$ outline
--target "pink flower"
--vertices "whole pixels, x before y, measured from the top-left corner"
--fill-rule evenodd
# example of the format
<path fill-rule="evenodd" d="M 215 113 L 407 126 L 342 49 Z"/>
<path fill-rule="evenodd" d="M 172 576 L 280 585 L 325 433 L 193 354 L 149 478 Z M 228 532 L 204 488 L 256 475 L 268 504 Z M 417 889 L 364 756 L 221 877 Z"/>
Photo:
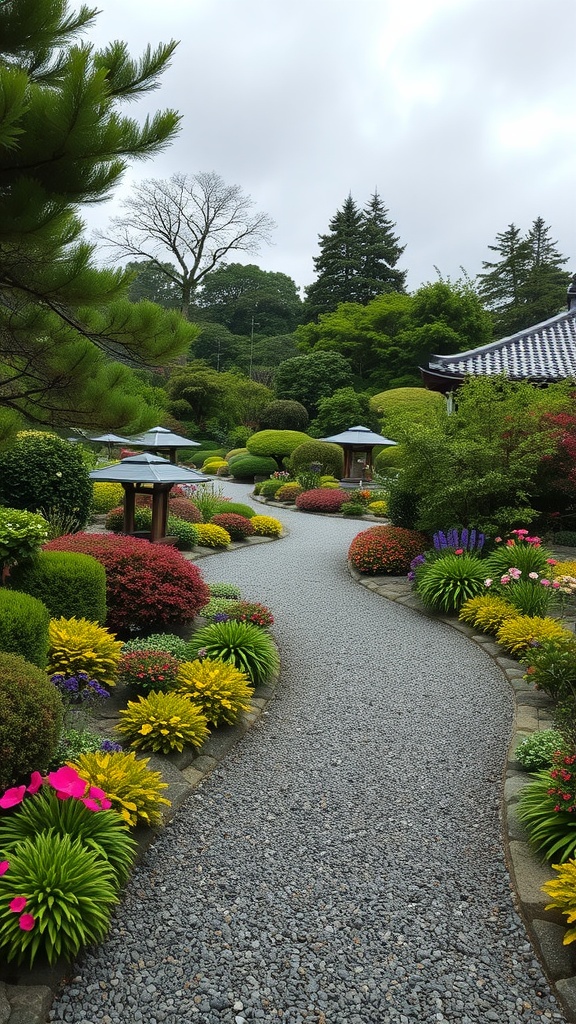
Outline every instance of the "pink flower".
<path fill-rule="evenodd" d="M 14 912 L 19 913 L 24 910 L 27 904 L 26 898 L 22 896 L 16 897 L 9 903 L 9 909 Z"/>
<path fill-rule="evenodd" d="M 550 559 L 546 559 L 546 564 L 553 566 L 557 564 L 557 560 L 553 558 L 548 558 Z"/>
<path fill-rule="evenodd" d="M 26 787 L 24 785 L 17 787 L 8 788 L 0 799 L 0 808 L 7 809 L 13 807 L 19 804 L 23 801 L 26 791 Z"/>
<path fill-rule="evenodd" d="M 95 786 L 91 786 L 88 794 L 89 796 L 100 800 L 106 798 L 107 794 L 100 788 Z"/>
<path fill-rule="evenodd" d="M 490 587 L 492 584 L 494 579 L 488 578 L 486 580 L 485 578 L 484 584 L 486 587 Z"/>
<path fill-rule="evenodd" d="M 10 865 L 8 861 L 4 861 L 0 862 L 0 876 L 4 875 L 9 869 Z"/>
<path fill-rule="evenodd" d="M 506 574 L 501 577 L 500 582 L 502 585 L 506 585 L 510 583 L 511 581 L 511 577 Z"/>
<path fill-rule="evenodd" d="M 70 797 L 78 798 L 83 797 L 87 787 L 87 782 L 81 778 L 75 770 L 65 765 L 54 772 L 49 773 L 48 777 L 48 781 L 52 787 L 56 790 L 58 796 L 62 799 Z"/>
<path fill-rule="evenodd" d="M 42 775 L 38 771 L 32 772 L 30 783 L 27 788 L 27 792 L 33 795 L 40 789 L 43 781 Z"/>
<path fill-rule="evenodd" d="M 508 574 L 512 579 L 517 580 L 521 577 L 521 570 L 515 567 L 509 567 Z"/>
<path fill-rule="evenodd" d="M 456 549 L 455 552 L 456 555 L 460 555 L 464 553 L 464 549 L 460 548 L 458 549 Z"/>
<path fill-rule="evenodd" d="M 495 539 L 495 543 L 500 543 L 502 542 L 502 538 L 500 537 L 496 537 Z"/>
<path fill-rule="evenodd" d="M 550 585 L 550 581 L 547 579 L 542 579 L 541 581 L 541 585 L 545 587 L 551 586 Z"/>
<path fill-rule="evenodd" d="M 553 581 L 551 585 L 553 589 L 558 589 L 560 588 L 560 584 L 556 581 Z"/>
<path fill-rule="evenodd" d="M 19 922 L 19 926 L 22 930 L 26 931 L 30 931 L 34 928 L 35 924 L 35 919 L 33 915 L 24 913 L 20 917 Z"/>
<path fill-rule="evenodd" d="M 537 572 L 531 572 L 528 574 L 530 579 L 535 580 L 539 578 L 539 576 Z"/>

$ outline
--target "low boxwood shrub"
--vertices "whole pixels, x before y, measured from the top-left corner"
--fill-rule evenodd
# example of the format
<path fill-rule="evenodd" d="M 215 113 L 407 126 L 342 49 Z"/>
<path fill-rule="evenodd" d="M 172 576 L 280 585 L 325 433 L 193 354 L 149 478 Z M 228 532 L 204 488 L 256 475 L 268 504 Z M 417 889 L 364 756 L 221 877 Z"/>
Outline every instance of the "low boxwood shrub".
<path fill-rule="evenodd" d="M 416 574 L 415 589 L 425 606 L 436 612 L 449 615 L 457 614 L 465 602 L 474 596 L 478 596 L 485 591 L 485 571 L 483 561 L 474 555 L 466 553 L 460 555 L 450 553 L 425 563 Z"/>
<path fill-rule="evenodd" d="M 342 505 L 348 501 L 348 493 L 342 489 L 316 488 L 316 489 L 304 491 L 296 497 L 295 503 L 297 508 L 303 511 L 322 513 L 336 513 L 340 511 Z"/>
<path fill-rule="evenodd" d="M 289 482 L 283 484 L 275 493 L 276 500 L 292 504 L 295 502 L 299 494 L 303 493 L 304 488 L 297 482 Z"/>
<path fill-rule="evenodd" d="M 268 479 L 270 480 L 263 481 L 258 485 L 259 489 L 258 493 L 262 497 L 269 499 L 274 498 L 278 491 L 280 491 L 284 485 L 284 482 L 280 479 Z"/>
<path fill-rule="evenodd" d="M 426 550 L 429 544 L 425 536 L 417 532 L 396 527 L 378 525 L 361 532 L 353 540 L 349 548 L 348 557 L 355 569 L 362 573 L 372 575 L 376 574 L 401 575 L 407 573 L 412 560 Z"/>
<path fill-rule="evenodd" d="M 89 619 L 103 624 L 106 619 L 106 577 L 104 567 L 93 557 L 75 552 L 40 551 L 35 558 L 12 568 L 8 582 L 10 588 L 34 596 L 44 603 L 52 617 L 69 617 L 76 616 Z"/>
<path fill-rule="evenodd" d="M 225 582 L 216 582 L 208 585 L 209 592 L 211 597 L 221 597 L 233 599 L 239 599 L 241 596 L 241 590 L 237 585 Z"/>
<path fill-rule="evenodd" d="M 290 470 L 296 475 L 302 471 L 309 471 L 312 464 L 320 467 L 317 473 L 335 477 L 339 480 L 343 477 L 344 463 L 344 453 L 342 447 L 335 443 L 312 439 L 306 436 L 299 445 L 292 451 L 289 461 Z"/>
<path fill-rule="evenodd" d="M 45 668 L 47 663 L 48 637 L 50 614 L 48 609 L 42 601 L 26 593 L 0 588 L 0 651 L 20 655 L 29 662 L 41 668 Z"/>
<path fill-rule="evenodd" d="M 241 672 L 245 672 L 254 686 L 267 683 L 279 667 L 279 657 L 277 649 L 272 638 L 266 631 L 251 623 L 232 621 L 224 621 L 210 624 L 196 631 L 189 642 L 189 651 L 191 661 L 199 657 L 200 653 L 213 660 L 220 660 L 231 663 Z"/>
<path fill-rule="evenodd" d="M 212 514 L 212 515 L 223 513 L 240 515 L 250 519 L 256 514 L 255 510 L 243 503 L 228 501 L 220 501 L 216 506 Z"/>
<path fill-rule="evenodd" d="M 488 593 L 467 599 L 460 609 L 459 616 L 460 620 L 486 633 L 495 634 L 505 619 L 517 614 L 517 609 L 502 597 Z"/>
<path fill-rule="evenodd" d="M 154 826 L 162 824 L 162 807 L 169 807 L 172 802 L 161 794 L 169 785 L 163 781 L 161 773 L 148 768 L 149 758 L 137 757 L 133 751 L 117 751 L 111 752 L 98 751 L 84 753 L 71 764 L 90 784 L 104 790 L 115 811 L 126 824 L 133 827 L 139 824 Z"/>
<path fill-rule="evenodd" d="M 533 733 L 521 740 L 514 753 L 514 758 L 526 772 L 534 773 L 552 767 L 554 756 L 557 751 L 564 751 L 565 741 L 561 733 L 554 729 L 544 729 Z"/>
<path fill-rule="evenodd" d="M 48 550 L 72 550 L 91 554 L 103 564 L 106 571 L 107 593 L 107 625 L 114 630 L 142 629 L 179 624 L 191 621 L 209 599 L 209 593 L 199 569 L 171 546 L 151 544 L 142 539 L 110 534 L 75 534 L 52 541 L 46 546 Z"/>
<path fill-rule="evenodd" d="M 48 671 L 50 675 L 61 674 L 67 677 L 72 676 L 77 672 L 86 672 L 90 677 L 106 687 L 115 686 L 122 645 L 108 629 L 86 619 L 62 618 L 50 620 L 49 632 Z"/>
<path fill-rule="evenodd" d="M 229 464 L 229 474 L 236 479 L 250 480 L 257 476 L 268 476 L 279 468 L 274 459 L 267 457 L 262 457 L 254 455 L 250 455 L 232 460 Z"/>
<path fill-rule="evenodd" d="M 283 529 L 282 523 L 274 517 L 263 515 L 253 515 L 251 522 L 255 535 L 269 537 L 277 539 L 282 535 Z"/>
<path fill-rule="evenodd" d="M 92 512 L 96 514 L 103 514 L 108 512 L 122 503 L 124 496 L 124 489 L 121 484 L 110 482 L 93 482 L 92 487 Z"/>
<path fill-rule="evenodd" d="M 504 620 L 496 635 L 497 641 L 516 657 L 523 657 L 531 646 L 549 641 L 561 641 L 573 639 L 573 634 L 556 620 L 548 617 L 542 617 L 517 615 Z"/>
<path fill-rule="evenodd" d="M 250 699 L 254 691 L 246 674 L 240 671 L 232 664 L 217 660 L 206 658 L 181 664 L 175 690 L 191 700 L 199 709 L 209 723 L 216 727 L 224 724 L 233 725 L 240 714 L 250 710 Z"/>
<path fill-rule="evenodd" d="M 121 656 L 118 667 L 118 681 L 136 693 L 145 695 L 151 691 L 167 692 L 173 689 L 181 662 L 166 652 L 150 650 L 138 650 L 140 651 L 124 652 Z"/>
<path fill-rule="evenodd" d="M 120 720 L 115 729 L 134 749 L 166 754 L 176 751 L 181 753 L 185 745 L 200 748 L 208 734 L 208 728 L 206 718 L 188 698 L 174 692 L 166 693 L 152 691 L 145 697 L 141 696 L 137 701 L 129 701 L 127 707 L 119 712 Z"/>
<path fill-rule="evenodd" d="M 222 527 L 211 522 L 209 523 L 202 523 L 195 526 L 197 532 L 198 544 L 204 546 L 217 549 L 227 547 L 231 541 L 231 535 Z"/>
<path fill-rule="evenodd" d="M 341 505 L 340 510 L 342 515 L 356 517 L 364 515 L 366 508 L 363 504 L 351 501 L 346 501 Z"/>
<path fill-rule="evenodd" d="M 50 681 L 46 672 L 17 655 L 0 653 L 0 792 L 7 788 L 20 783 L 35 770 L 43 771 L 47 769 L 58 743 L 63 721 L 63 704 L 60 694 Z"/>
<path fill-rule="evenodd" d="M 251 524 L 251 519 L 233 513 L 224 512 L 217 513 L 212 517 L 211 524 L 221 526 L 230 536 L 233 541 L 241 541 L 249 537 L 254 535 L 254 530 Z"/>

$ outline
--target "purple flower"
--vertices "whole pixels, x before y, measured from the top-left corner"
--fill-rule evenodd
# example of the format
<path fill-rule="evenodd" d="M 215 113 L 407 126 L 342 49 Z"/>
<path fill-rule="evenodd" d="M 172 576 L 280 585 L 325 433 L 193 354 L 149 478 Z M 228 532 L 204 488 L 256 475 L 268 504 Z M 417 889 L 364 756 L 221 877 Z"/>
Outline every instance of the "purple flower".
<path fill-rule="evenodd" d="M 115 742 L 108 739 L 104 739 L 101 743 L 100 749 L 105 752 L 122 752 L 122 746 Z"/>
<path fill-rule="evenodd" d="M 214 622 L 224 622 L 229 620 L 229 616 L 224 612 L 215 613 L 211 620 Z"/>

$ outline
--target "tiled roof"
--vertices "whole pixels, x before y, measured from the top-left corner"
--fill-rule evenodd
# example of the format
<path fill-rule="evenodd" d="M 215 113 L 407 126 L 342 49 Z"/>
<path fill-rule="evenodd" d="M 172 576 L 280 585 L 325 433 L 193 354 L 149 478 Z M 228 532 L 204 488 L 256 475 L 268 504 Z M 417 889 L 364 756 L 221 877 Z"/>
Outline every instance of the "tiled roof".
<path fill-rule="evenodd" d="M 553 317 L 548 320 L 496 342 L 469 351 L 444 355 L 432 355 L 427 367 L 421 369 L 424 379 L 432 378 L 439 382 L 443 377 L 448 382 L 451 378 L 461 380 L 466 376 L 506 374 L 512 380 L 526 380 L 552 382 L 576 377 L 576 309 L 572 308 Z"/>

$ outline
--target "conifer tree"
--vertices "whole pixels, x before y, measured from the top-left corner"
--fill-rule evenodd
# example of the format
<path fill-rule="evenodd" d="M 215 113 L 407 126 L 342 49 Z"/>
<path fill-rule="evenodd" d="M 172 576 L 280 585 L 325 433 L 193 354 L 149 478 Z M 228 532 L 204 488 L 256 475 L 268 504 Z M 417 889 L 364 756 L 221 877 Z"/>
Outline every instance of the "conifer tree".
<path fill-rule="evenodd" d="M 165 148 L 178 128 L 179 114 L 170 110 L 147 117 L 141 125 L 118 112 L 120 104 L 154 90 L 175 49 L 175 42 L 148 47 L 140 60 L 131 59 L 123 42 L 115 42 L 100 51 L 77 37 L 93 24 L 97 11 L 84 5 L 74 14 L 66 0 L 4 0 L 0 5 L 0 302 L 0 408 L 39 424 L 141 428 L 156 414 L 143 405 L 138 379 L 130 367 L 161 364 L 187 349 L 195 333 L 179 316 L 147 302 L 133 304 L 125 297 L 131 274 L 120 269 L 98 269 L 93 262 L 93 246 L 85 241 L 79 207 L 107 199 L 131 158 L 144 158 Z"/>
<path fill-rule="evenodd" d="M 399 238 L 394 232 L 395 225 L 389 218 L 389 212 L 382 201 L 376 190 L 363 212 L 362 237 L 362 280 L 360 284 L 361 301 L 364 305 L 382 293 L 393 291 L 404 292 L 406 271 L 399 271 L 396 266 L 405 249 L 399 242 Z"/>

